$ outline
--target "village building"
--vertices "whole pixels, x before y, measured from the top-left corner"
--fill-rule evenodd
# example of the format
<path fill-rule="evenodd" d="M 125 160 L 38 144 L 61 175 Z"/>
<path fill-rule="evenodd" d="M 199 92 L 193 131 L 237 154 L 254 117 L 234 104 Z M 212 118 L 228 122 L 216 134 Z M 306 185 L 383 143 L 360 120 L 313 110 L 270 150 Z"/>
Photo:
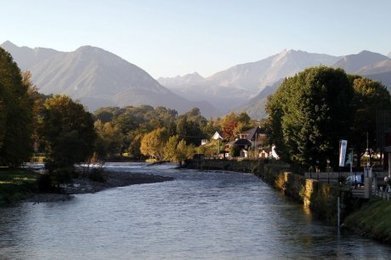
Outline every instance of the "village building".
<path fill-rule="evenodd" d="M 232 157 L 247 158 L 264 158 L 262 159 L 271 158 L 278 158 L 277 154 L 273 150 L 270 146 L 267 141 L 267 136 L 264 129 L 260 127 L 255 127 L 239 134 L 237 139 L 233 141 L 226 144 L 225 149 L 227 157 Z M 232 149 L 236 150 L 232 154 Z"/>

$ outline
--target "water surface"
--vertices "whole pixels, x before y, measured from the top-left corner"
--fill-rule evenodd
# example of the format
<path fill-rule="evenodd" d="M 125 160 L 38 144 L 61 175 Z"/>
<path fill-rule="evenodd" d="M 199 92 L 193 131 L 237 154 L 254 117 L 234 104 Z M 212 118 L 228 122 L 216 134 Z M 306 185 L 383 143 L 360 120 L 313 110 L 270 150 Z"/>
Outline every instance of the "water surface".
<path fill-rule="evenodd" d="M 98 193 L 77 195 L 72 201 L 49 203 L 24 203 L 15 207 L 0 209 L 0 258 L 11 259 L 231 259 L 322 258 L 370 258 L 387 259 L 391 254 L 390 247 L 345 232 L 339 235 L 335 227 L 326 225 L 313 217 L 302 206 L 292 202 L 251 174 L 226 172 L 202 172 L 195 170 L 180 170 L 164 165 L 151 167 L 144 164 L 122 164 L 107 164 L 111 170 L 151 173 L 175 177 L 174 181 L 160 183 L 136 185 L 106 190 Z"/>

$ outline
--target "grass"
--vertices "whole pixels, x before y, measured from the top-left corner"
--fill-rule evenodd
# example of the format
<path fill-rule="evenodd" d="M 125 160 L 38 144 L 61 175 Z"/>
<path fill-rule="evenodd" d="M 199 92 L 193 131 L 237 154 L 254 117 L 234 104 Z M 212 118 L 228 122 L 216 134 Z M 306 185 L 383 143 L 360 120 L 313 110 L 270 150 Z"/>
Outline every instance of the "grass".
<path fill-rule="evenodd" d="M 20 169 L 2 169 L 0 172 L 0 207 L 11 205 L 11 204 L 27 197 L 28 195 L 37 190 L 37 179 L 39 174 L 28 170 Z"/>
<path fill-rule="evenodd" d="M 363 205 L 360 209 L 349 215 L 345 220 L 345 224 L 348 228 L 360 233 L 363 235 L 373 238 L 386 243 L 391 244 L 391 201 L 389 201 L 378 199 L 374 199 L 376 200 L 371 200 Z"/>

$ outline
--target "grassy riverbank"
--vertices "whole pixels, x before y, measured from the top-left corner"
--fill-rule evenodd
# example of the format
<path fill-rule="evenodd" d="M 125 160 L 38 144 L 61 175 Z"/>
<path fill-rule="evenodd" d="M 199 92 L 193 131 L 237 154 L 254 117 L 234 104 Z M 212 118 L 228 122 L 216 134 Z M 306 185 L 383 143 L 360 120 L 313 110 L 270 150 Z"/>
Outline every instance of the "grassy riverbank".
<path fill-rule="evenodd" d="M 361 208 L 347 216 L 344 222 L 345 227 L 358 233 L 364 236 L 372 238 L 386 243 L 391 244 L 391 202 L 385 200 L 375 199 L 369 201 L 364 204 Z"/>
<path fill-rule="evenodd" d="M 32 171 L 21 169 L 2 169 L 0 172 L 0 207 L 6 206 L 26 198 L 32 194 L 32 193 L 37 192 L 37 184 L 38 174 Z"/>

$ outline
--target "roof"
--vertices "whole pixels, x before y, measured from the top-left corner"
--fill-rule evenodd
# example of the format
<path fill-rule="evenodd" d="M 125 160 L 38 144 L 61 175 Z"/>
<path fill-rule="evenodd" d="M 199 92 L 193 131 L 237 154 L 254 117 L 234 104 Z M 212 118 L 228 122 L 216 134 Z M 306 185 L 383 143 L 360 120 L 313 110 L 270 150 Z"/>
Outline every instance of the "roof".
<path fill-rule="evenodd" d="M 263 128 L 262 130 L 259 126 L 255 127 L 244 132 L 245 133 L 242 133 L 247 135 L 247 139 L 251 140 L 255 139 L 256 135 L 260 134 L 264 134 Z"/>

